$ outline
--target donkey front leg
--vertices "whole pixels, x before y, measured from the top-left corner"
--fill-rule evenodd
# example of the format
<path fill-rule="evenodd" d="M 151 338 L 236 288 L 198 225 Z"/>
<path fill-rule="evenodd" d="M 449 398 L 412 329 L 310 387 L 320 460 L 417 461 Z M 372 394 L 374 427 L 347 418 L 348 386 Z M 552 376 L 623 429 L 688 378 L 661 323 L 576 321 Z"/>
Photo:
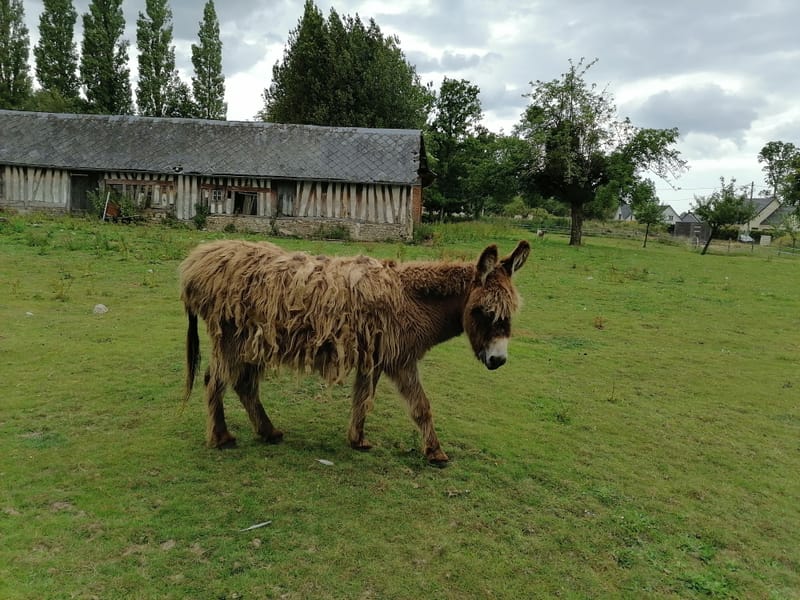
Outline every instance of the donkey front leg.
<path fill-rule="evenodd" d="M 429 462 L 442 466 L 450 459 L 442 450 L 433 424 L 430 403 L 420 383 L 417 365 L 413 364 L 402 369 L 392 376 L 397 388 L 408 404 L 410 415 L 418 427 L 422 435 L 424 446 L 423 450 Z"/>
<path fill-rule="evenodd" d="M 372 374 L 357 372 L 353 388 L 351 417 L 348 435 L 350 446 L 356 450 L 366 451 L 371 448 L 371 444 L 364 438 L 364 426 L 367 414 L 372 409 L 375 390 L 381 374 L 380 370 L 375 370 Z"/>

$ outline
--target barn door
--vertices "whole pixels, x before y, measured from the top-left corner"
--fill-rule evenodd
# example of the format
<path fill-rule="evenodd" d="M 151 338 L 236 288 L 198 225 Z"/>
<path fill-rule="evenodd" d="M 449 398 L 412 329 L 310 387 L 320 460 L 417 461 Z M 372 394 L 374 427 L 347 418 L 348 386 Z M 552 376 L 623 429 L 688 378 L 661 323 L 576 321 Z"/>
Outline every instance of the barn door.
<path fill-rule="evenodd" d="M 88 195 L 89 192 L 97 191 L 99 184 L 99 175 L 91 173 L 71 173 L 70 208 L 70 212 L 74 214 L 83 214 L 96 211 Z"/>

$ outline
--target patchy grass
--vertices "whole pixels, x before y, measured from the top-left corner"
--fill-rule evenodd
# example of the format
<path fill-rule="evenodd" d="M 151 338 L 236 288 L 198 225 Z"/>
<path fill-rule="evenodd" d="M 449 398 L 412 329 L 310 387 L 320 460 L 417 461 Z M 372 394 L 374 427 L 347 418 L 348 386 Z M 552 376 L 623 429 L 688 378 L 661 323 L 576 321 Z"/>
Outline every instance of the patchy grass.
<path fill-rule="evenodd" d="M 180 412 L 185 323 L 178 297 L 176 265 L 194 244 L 220 234 L 156 227 L 124 226 L 69 219 L 11 217 L 0 225 L 0 376 L 5 386 L 0 412 L 0 598 L 306 598 L 624 597 L 675 598 L 795 598 L 800 588 L 800 478 L 800 409 L 796 400 L 800 381 L 800 299 L 796 293 L 800 260 L 776 255 L 698 255 L 680 246 L 591 238 L 577 250 L 555 235 L 533 240 L 533 255 L 517 280 L 526 304 L 515 322 L 509 365 L 489 373 L 472 358 L 465 338 L 432 350 L 421 366 L 442 442 L 453 461 L 444 471 L 428 467 L 418 450 L 420 440 L 391 386 L 382 381 L 367 433 L 376 446 L 369 454 L 353 452 L 345 444 L 349 391 L 286 373 L 266 383 L 261 396 L 287 440 L 279 446 L 262 446 L 251 436 L 245 413 L 230 394 L 227 405 L 240 447 L 222 452 L 205 448 L 201 393 Z M 433 246 L 282 240 L 287 247 L 339 254 L 363 252 L 402 259 L 475 257 L 488 241 L 509 252 L 521 233 L 494 225 L 472 228 L 434 228 Z M 110 309 L 105 315 L 92 312 L 100 302 Z M 267 520 L 270 526 L 240 531 Z"/>

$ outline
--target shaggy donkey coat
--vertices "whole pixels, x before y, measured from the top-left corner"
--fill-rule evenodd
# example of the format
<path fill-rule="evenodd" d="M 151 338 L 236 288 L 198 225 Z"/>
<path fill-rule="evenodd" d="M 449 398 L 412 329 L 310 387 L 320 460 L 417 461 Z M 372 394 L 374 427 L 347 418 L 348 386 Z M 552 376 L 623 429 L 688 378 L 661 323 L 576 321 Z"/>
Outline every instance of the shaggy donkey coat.
<path fill-rule="evenodd" d="M 279 442 L 284 434 L 273 426 L 259 399 L 259 381 L 266 372 L 284 365 L 306 372 L 317 372 L 328 382 L 339 383 L 355 370 L 348 439 L 353 448 L 364 450 L 371 448 L 364 436 L 364 425 L 380 375 L 386 372 L 408 404 L 410 415 L 422 433 L 425 454 L 432 463 L 447 462 L 434 429 L 429 401 L 420 383 L 417 362 L 432 347 L 466 331 L 476 357 L 490 370 L 505 363 L 511 318 L 521 302 L 510 276 L 524 264 L 531 250 L 528 242 L 522 240 L 512 254 L 501 260 L 494 244 L 484 250 L 475 264 L 455 262 L 409 262 L 381 261 L 367 257 L 326 257 L 286 251 L 273 244 L 230 240 L 199 245 L 180 266 L 181 295 L 188 317 L 185 399 L 189 399 L 200 359 L 197 316 L 205 320 L 213 351 L 205 378 L 208 415 L 207 441 L 211 447 L 222 447 L 236 442 L 226 425 L 222 398 L 227 384 L 233 387 L 247 411 L 256 433 L 269 442 Z"/>

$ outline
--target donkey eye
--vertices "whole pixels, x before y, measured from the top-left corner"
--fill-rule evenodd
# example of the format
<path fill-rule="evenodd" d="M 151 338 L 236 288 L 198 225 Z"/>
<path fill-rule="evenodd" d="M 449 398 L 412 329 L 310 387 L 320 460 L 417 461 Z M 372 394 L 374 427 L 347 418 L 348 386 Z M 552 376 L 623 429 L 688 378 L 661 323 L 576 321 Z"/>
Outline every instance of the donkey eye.
<path fill-rule="evenodd" d="M 511 325 L 509 319 L 501 319 L 495 322 L 493 329 L 499 335 L 507 337 L 510 336 L 511 330 Z"/>
<path fill-rule="evenodd" d="M 494 315 L 481 307 L 474 307 L 471 312 L 474 319 L 483 321 L 494 322 Z"/>

